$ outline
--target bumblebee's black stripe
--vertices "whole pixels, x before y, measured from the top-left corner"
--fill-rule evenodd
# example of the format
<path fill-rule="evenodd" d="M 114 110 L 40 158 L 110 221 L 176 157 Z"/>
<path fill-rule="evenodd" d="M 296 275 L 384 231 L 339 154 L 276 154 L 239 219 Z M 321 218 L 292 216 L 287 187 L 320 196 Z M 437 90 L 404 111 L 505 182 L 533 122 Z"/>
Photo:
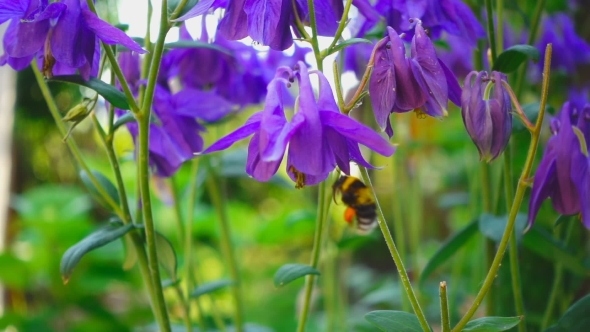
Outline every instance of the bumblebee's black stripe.
<path fill-rule="evenodd" d="M 360 231 L 369 231 L 373 229 L 377 222 L 376 204 L 368 187 L 359 179 L 351 176 L 342 176 L 334 183 L 333 188 L 334 194 L 338 191 L 342 194 L 341 197 L 342 202 L 348 206 L 354 209 L 357 221 L 357 226 Z"/>
<path fill-rule="evenodd" d="M 358 220 L 358 222 L 362 224 L 369 223 L 370 223 L 377 218 L 376 208 L 376 204 L 368 204 L 370 205 L 354 206 Z"/>

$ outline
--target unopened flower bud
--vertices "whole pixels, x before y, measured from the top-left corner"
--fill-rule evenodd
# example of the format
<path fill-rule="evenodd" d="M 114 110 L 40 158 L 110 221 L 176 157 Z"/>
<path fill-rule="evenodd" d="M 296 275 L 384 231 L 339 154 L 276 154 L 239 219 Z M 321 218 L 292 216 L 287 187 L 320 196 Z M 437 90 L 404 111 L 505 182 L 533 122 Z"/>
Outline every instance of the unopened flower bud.
<path fill-rule="evenodd" d="M 82 102 L 69 110 L 63 118 L 63 121 L 67 122 L 71 122 L 73 123 L 63 140 L 67 140 L 67 139 L 74 128 L 90 114 L 90 111 L 86 102 Z"/>

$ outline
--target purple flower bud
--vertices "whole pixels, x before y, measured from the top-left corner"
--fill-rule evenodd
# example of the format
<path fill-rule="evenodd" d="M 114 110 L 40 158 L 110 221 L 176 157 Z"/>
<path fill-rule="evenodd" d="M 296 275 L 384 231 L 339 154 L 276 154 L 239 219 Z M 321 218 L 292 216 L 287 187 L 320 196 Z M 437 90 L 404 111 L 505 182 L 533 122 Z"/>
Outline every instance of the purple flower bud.
<path fill-rule="evenodd" d="M 473 71 L 466 77 L 461 97 L 461 104 L 463 121 L 469 135 L 479 151 L 480 159 L 488 162 L 493 160 L 503 152 L 509 141 L 512 127 L 511 106 L 511 101 L 508 93 L 502 85 L 502 80 L 506 81 L 506 75 L 493 71 L 489 77 L 486 72 L 477 72 Z"/>

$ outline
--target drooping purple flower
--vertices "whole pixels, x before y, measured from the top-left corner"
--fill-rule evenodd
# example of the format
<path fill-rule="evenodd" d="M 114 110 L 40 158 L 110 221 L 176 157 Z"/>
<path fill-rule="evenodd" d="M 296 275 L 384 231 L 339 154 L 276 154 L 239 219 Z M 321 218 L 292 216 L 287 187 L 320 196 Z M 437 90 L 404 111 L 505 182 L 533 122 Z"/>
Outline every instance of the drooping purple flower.
<path fill-rule="evenodd" d="M 80 74 L 86 79 L 97 74 L 100 51 L 99 41 L 109 44 L 119 44 L 139 53 L 146 53 L 143 49 L 123 32 L 97 17 L 94 13 L 88 10 L 86 0 L 65 0 L 47 5 L 47 0 L 21 0 L 17 6 L 17 1 L 10 0 L 4 4 L 0 4 L 0 22 L 13 19 L 4 38 L 6 54 L 0 62 L 9 64 L 17 70 L 23 69 L 38 53 L 42 51 L 43 57 L 43 73 L 49 77 L 55 74 L 72 74 L 79 70 Z"/>
<path fill-rule="evenodd" d="M 590 209 L 588 203 L 590 199 L 590 168 L 588 167 L 590 160 L 586 151 L 582 147 L 582 145 L 588 146 L 590 139 L 590 105 L 586 104 L 581 111 L 569 102 L 565 102 L 559 115 L 552 120 L 551 124 L 552 136 L 547 143 L 543 157 L 535 173 L 529 206 L 528 227 L 532 226 L 542 202 L 547 198 L 551 198 L 553 208 L 562 215 L 570 215 L 582 213 L 582 221 L 586 227 L 590 229 Z M 576 135 L 577 130 L 581 136 Z"/>
<path fill-rule="evenodd" d="M 363 158 L 358 144 L 363 144 L 378 153 L 387 156 L 393 154 L 394 148 L 384 139 L 369 128 L 340 113 L 327 80 L 322 73 L 317 73 L 320 79 L 319 98 L 315 99 L 307 69 L 303 63 L 299 62 L 296 72 L 284 67 L 278 69 L 275 78 L 269 83 L 264 110 L 255 114 L 248 119 L 245 125 L 221 139 L 205 150 L 204 154 L 228 148 L 237 141 L 253 135 L 249 145 L 246 172 L 260 181 L 267 181 L 275 174 L 286 151 L 288 155 L 287 160 L 287 172 L 298 188 L 308 185 L 314 185 L 326 179 L 329 173 L 337 166 L 344 172 L 350 174 L 349 162 L 353 161 L 368 167 L 373 167 Z M 289 79 L 296 78 L 299 83 L 299 108 L 289 122 L 286 118 L 283 103 L 284 85 L 290 86 Z"/>
<path fill-rule="evenodd" d="M 49 31 L 66 7 L 65 3 L 52 3 L 48 5 L 48 0 L 39 1 L 37 0 L 22 1 L 16 0 L 7 0 L 0 3 L 0 25 L 6 21 L 11 20 L 4 36 L 3 43 L 4 49 L 6 53 L 0 57 L 0 65 L 7 63 L 15 70 L 21 70 L 27 67 L 39 51 L 43 48 Z"/>
<path fill-rule="evenodd" d="M 297 9 L 297 15 L 304 24 L 309 24 L 309 11 L 307 5 L 307 0 L 298 0 L 294 2 L 290 0 L 229 0 L 225 1 L 203 0 L 176 21 L 182 21 L 205 14 L 211 10 L 222 8 L 226 9 L 225 15 L 221 20 L 218 27 L 220 34 L 228 40 L 238 40 L 249 36 L 255 41 L 276 50 L 284 50 L 293 45 L 293 39 L 291 27 L 295 27 L 294 5 Z M 334 34 L 338 26 L 338 22 L 342 15 L 343 1 L 317 0 L 314 4 L 317 21 L 318 34 L 322 36 L 330 36 Z"/>
<path fill-rule="evenodd" d="M 460 37 L 467 41 L 472 48 L 477 44 L 477 39 L 485 37 L 485 31 L 469 7 L 460 0 L 420 0 L 416 1 L 398 0 L 378 0 L 375 6 L 376 11 L 384 16 L 386 24 L 392 27 L 397 31 L 406 32 L 407 38 L 412 38 L 415 31 L 412 28 L 411 19 L 417 19 L 421 20 L 423 25 L 429 30 L 433 38 L 439 38 L 443 31 Z M 376 24 L 378 21 L 371 20 L 367 20 L 365 25 L 360 31 L 366 31 Z"/>
<path fill-rule="evenodd" d="M 441 117 L 447 114 L 446 108 L 449 98 L 454 104 L 460 105 L 460 87 L 453 73 L 438 59 L 434 46 L 419 22 L 415 26 L 416 31 L 411 46 L 411 58 L 406 57 L 406 50 L 402 40 L 393 28 L 388 27 L 388 35 L 376 45 L 374 51 L 374 68 L 369 83 L 369 90 L 377 122 L 381 128 L 386 130 L 391 137 L 392 133 L 389 123 L 389 116 L 391 112 L 401 113 L 421 109 L 419 113 L 424 113 L 434 117 Z"/>
<path fill-rule="evenodd" d="M 511 103 L 510 96 L 503 86 L 502 81 L 508 80 L 504 74 L 494 71 L 488 76 L 486 72 L 479 72 L 473 71 L 466 77 L 461 98 L 461 108 L 463 121 L 469 135 L 479 151 L 480 159 L 489 162 L 493 160 L 503 152 L 509 141 L 512 129 Z M 494 89 L 490 94 L 488 88 Z M 485 96 L 488 92 L 490 96 Z M 490 88 L 488 85 L 494 85 Z"/>

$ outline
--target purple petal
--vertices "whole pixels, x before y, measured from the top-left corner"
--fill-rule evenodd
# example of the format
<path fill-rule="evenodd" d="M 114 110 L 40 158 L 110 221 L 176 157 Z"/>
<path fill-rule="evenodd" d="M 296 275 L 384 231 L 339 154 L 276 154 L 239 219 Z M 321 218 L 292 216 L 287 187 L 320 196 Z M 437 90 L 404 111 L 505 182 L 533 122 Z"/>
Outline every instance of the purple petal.
<path fill-rule="evenodd" d="M 344 136 L 340 134 L 334 129 L 327 126 L 323 128 L 326 139 L 329 143 L 331 151 L 334 155 L 336 163 L 342 172 L 346 174 L 350 174 L 350 157 L 347 140 Z"/>
<path fill-rule="evenodd" d="M 11 21 L 6 31 L 4 38 L 4 47 L 8 56 L 16 58 L 28 57 L 41 50 L 45 42 L 50 25 L 48 20 L 35 21 L 31 22 L 21 22 L 16 19 Z"/>
<path fill-rule="evenodd" d="M 556 183 L 556 167 L 555 156 L 551 153 L 546 152 L 535 173 L 529 206 L 529 211 L 527 229 L 532 227 L 539 209 L 543 201 L 549 197 L 552 193 Z"/>
<path fill-rule="evenodd" d="M 225 38 L 229 40 L 237 40 L 242 39 L 248 36 L 248 18 L 244 10 L 245 0 L 227 0 L 229 1 L 226 13 L 225 15 L 218 25 L 219 33 Z"/>
<path fill-rule="evenodd" d="M 70 67 L 77 68 L 82 66 L 86 61 L 86 55 L 94 52 L 94 34 L 89 35 L 85 34 L 89 31 L 83 27 L 80 5 L 80 0 L 64 0 L 63 3 L 67 5 L 67 9 L 62 14 L 53 30 L 51 38 L 51 51 L 56 60 L 61 62 Z M 91 52 L 87 48 L 92 48 Z"/>
<path fill-rule="evenodd" d="M 375 117 L 377 123 L 382 130 L 385 128 L 387 120 L 395 104 L 397 95 L 396 88 L 395 70 L 391 48 L 393 47 L 387 37 L 378 42 L 374 51 L 375 55 L 375 64 L 369 82 L 369 91 Z"/>
<path fill-rule="evenodd" d="M 135 52 L 142 54 L 147 52 L 138 44 L 134 41 L 121 30 L 100 19 L 91 11 L 84 9 L 82 11 L 82 15 L 87 26 L 91 31 L 95 33 L 98 38 L 105 43 L 111 45 L 115 44 L 122 45 Z"/>
<path fill-rule="evenodd" d="M 172 102 L 175 108 L 175 113 L 181 115 L 204 120 L 208 122 L 214 122 L 219 120 L 234 110 L 234 105 L 222 97 L 211 91 L 203 91 L 190 88 L 186 88 L 172 96 Z"/>
<path fill-rule="evenodd" d="M 13 18 L 19 18 L 24 17 L 26 9 L 27 11 L 26 5 L 26 1 L 14 0 L 5 0 L 0 3 L 0 24 L 1 24 Z"/>
<path fill-rule="evenodd" d="M 444 62 L 438 59 L 440 65 L 444 72 L 446 78 L 448 89 L 448 97 L 451 102 L 458 106 L 461 106 L 461 93 L 462 93 L 460 85 L 456 77 L 452 71 L 448 68 Z"/>
<path fill-rule="evenodd" d="M 228 148 L 236 142 L 245 138 L 251 135 L 259 130 L 260 126 L 260 122 L 262 115 L 260 112 L 251 116 L 244 125 L 231 133 L 220 139 L 201 153 L 206 154 L 213 152 L 223 150 Z"/>
<path fill-rule="evenodd" d="M 350 159 L 358 164 L 358 165 L 372 169 L 375 169 L 376 167 L 372 165 L 367 161 L 365 159 L 359 147 L 359 145 L 351 140 L 347 140 L 348 147 L 350 155 Z M 350 173 L 345 173 L 348 174 Z"/>
<path fill-rule="evenodd" d="M 291 34 L 289 17 L 292 10 L 291 0 L 245 0 L 244 6 L 244 10 L 248 17 L 248 34 L 252 39 L 270 47 L 276 50 L 284 50 L 290 47 L 293 43 Z"/>
<path fill-rule="evenodd" d="M 320 118 L 322 123 L 333 128 L 342 135 L 356 142 L 364 145 L 378 153 L 385 156 L 390 156 L 395 152 L 395 148 L 385 139 L 370 128 L 345 115 L 338 113 L 326 111 L 320 111 Z"/>
<path fill-rule="evenodd" d="M 258 148 L 260 144 L 259 139 L 259 135 L 257 132 L 252 138 L 249 145 L 248 150 L 248 155 L 246 169 L 246 173 L 258 180 L 264 182 L 270 180 L 272 176 L 276 173 L 281 163 L 282 158 L 275 161 L 262 161 L 261 158 L 260 153 Z"/>
<path fill-rule="evenodd" d="M 412 56 L 411 64 L 413 73 L 423 90 L 428 96 L 427 104 L 431 116 L 438 117 L 446 115 L 446 110 L 448 99 L 448 93 L 447 80 L 443 69 L 439 63 L 434 46 L 422 27 L 421 24 L 417 24 L 415 30 L 415 34 L 412 40 L 411 54 Z"/>
<path fill-rule="evenodd" d="M 202 15 L 206 13 L 211 9 L 216 9 L 220 7 L 218 3 L 221 1 L 214 0 L 201 0 L 191 9 L 183 15 L 176 19 L 172 21 L 176 22 L 183 21 Z"/>
<path fill-rule="evenodd" d="M 581 208 L 582 221 L 586 228 L 590 229 L 590 204 L 587 203 L 590 202 L 590 158 L 583 155 L 580 151 L 580 145 L 578 142 L 576 148 L 579 150 L 574 153 L 571 172 L 571 179 L 575 184 L 578 191 Z"/>
<path fill-rule="evenodd" d="M 290 152 L 288 156 L 286 168 L 287 172 L 289 176 L 296 184 L 298 180 L 296 176 L 293 172 L 293 168 L 294 168 L 304 174 L 304 181 L 303 185 L 308 186 L 315 185 L 327 179 L 328 176 L 333 169 L 333 168 L 327 171 L 318 173 L 311 174 L 304 172 L 302 172 L 297 168 L 293 158 L 293 154 Z"/>
<path fill-rule="evenodd" d="M 319 110 L 339 112 L 339 108 L 334 98 L 331 87 L 326 77 L 321 72 L 317 72 L 320 81 L 318 103 L 317 103 Z"/>

